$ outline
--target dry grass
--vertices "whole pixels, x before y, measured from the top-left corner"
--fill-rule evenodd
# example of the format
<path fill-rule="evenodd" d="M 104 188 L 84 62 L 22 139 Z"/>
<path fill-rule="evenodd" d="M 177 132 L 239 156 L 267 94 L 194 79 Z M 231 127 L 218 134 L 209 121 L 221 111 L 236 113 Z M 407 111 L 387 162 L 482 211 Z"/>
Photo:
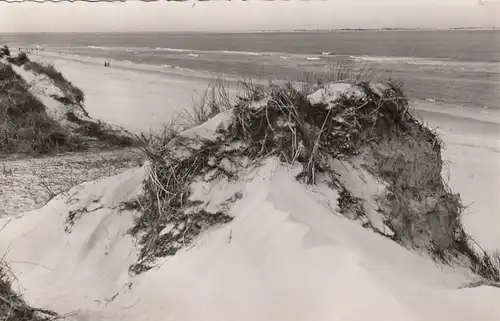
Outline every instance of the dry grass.
<path fill-rule="evenodd" d="M 59 89 L 60 87 L 65 96 L 60 98 L 65 98 L 75 104 L 82 104 L 85 98 L 82 90 L 77 87 L 68 80 L 50 63 L 46 64 L 42 64 L 37 62 L 28 60 L 24 63 L 24 67 L 26 70 L 34 72 L 36 74 L 44 75 L 50 78 Z"/>
<path fill-rule="evenodd" d="M 231 94 L 228 89 L 228 83 L 223 78 L 217 77 L 212 79 L 208 85 L 206 90 L 196 98 L 193 99 L 190 109 L 183 111 L 176 117 L 173 118 L 177 120 L 179 125 L 186 129 L 199 125 L 205 122 L 209 119 L 223 111 L 231 108 L 232 102 Z"/>
<path fill-rule="evenodd" d="M 39 309 L 31 307 L 23 300 L 22 296 L 14 292 L 12 288 L 13 279 L 15 279 L 8 265 L 1 258 L 0 263 L 0 320 L 11 321 L 49 321 L 62 319 L 57 314 L 51 311 L 43 309 Z"/>
<path fill-rule="evenodd" d="M 160 136 L 159 141 L 168 141 L 165 148 L 154 149 L 159 140 L 149 141 L 150 145 L 144 147 L 144 151 L 150 162 L 144 184 L 145 195 L 137 201 L 136 206 L 142 213 L 131 232 L 134 236 L 143 233 L 140 242 L 142 246 L 138 264 L 131 267 L 132 272 L 139 273 L 151 268 L 155 258 L 164 256 L 173 255 L 180 249 L 188 245 L 205 229 L 214 225 L 226 223 L 233 219 L 222 210 L 212 213 L 197 208 L 197 202 L 189 200 L 191 183 L 197 178 L 216 168 L 218 163 L 217 159 L 219 146 L 212 142 L 206 141 L 200 146 L 192 146 L 195 140 L 182 137 L 174 133 L 171 137 L 166 131 L 166 136 Z M 171 226 L 170 232 L 162 232 L 167 226 Z M 180 148 L 184 151 L 181 155 L 177 154 Z M 230 177 L 231 173 L 223 173 Z"/>
<path fill-rule="evenodd" d="M 209 180 L 214 180 L 222 175 L 228 178 L 232 178 L 232 174 L 218 167 L 221 158 L 234 156 L 231 152 L 221 153 L 219 144 L 209 140 L 200 141 L 196 139 L 184 137 L 179 134 L 185 130 L 202 124 L 216 115 L 231 108 L 232 98 L 225 82 L 220 77 L 211 81 L 206 91 L 193 100 L 191 108 L 175 117 L 158 132 L 143 133 L 138 137 L 142 144 L 144 153 L 149 161 L 147 177 L 144 183 L 145 196 L 135 202 L 129 203 L 127 207 L 137 209 L 142 212 L 131 232 L 134 235 L 140 235 L 141 254 L 138 263 L 130 268 L 135 273 L 140 273 L 149 269 L 154 265 L 154 258 L 173 255 L 182 248 L 189 245 L 203 230 L 215 225 L 229 222 L 233 219 L 223 210 L 211 214 L 203 209 L 197 209 L 197 202 L 189 200 L 191 183 L 198 177 L 206 174 L 211 171 L 219 172 Z M 169 232 L 163 232 L 167 226 L 171 227 Z"/>
<path fill-rule="evenodd" d="M 334 63 L 330 63 L 324 73 L 318 73 L 304 72 L 298 79 L 299 91 L 307 95 L 312 93 L 326 84 L 331 83 L 346 83 L 351 84 L 370 83 L 380 81 L 376 69 L 372 64 L 355 62 L 350 60 L 341 60 Z"/>
<path fill-rule="evenodd" d="M 289 84 L 283 86 L 271 85 L 270 92 L 258 108 L 248 106 L 256 105 L 254 100 L 241 98 L 234 108 L 235 121 L 231 129 L 231 136 L 246 143 L 252 157 L 261 157 L 265 155 L 275 154 L 284 162 L 292 164 L 298 161 L 305 165 L 301 176 L 307 183 L 314 183 L 315 172 L 327 170 L 329 158 L 345 159 L 357 154 L 370 141 L 379 141 L 391 130 L 402 130 L 403 124 L 409 121 L 407 112 L 408 102 L 404 96 L 399 96 L 399 89 L 395 83 L 389 82 L 386 89 L 380 94 L 375 93 L 366 82 L 358 86 L 368 98 L 341 96 L 335 105 L 328 109 L 324 103 L 312 104 L 304 93 Z"/>

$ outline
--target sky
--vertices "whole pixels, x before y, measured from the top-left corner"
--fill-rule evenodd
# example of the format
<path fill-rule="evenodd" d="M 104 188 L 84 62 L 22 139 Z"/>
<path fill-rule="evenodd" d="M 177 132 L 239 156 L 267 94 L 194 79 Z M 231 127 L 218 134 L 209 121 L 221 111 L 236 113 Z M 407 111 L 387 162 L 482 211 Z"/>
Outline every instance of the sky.
<path fill-rule="evenodd" d="M 246 2 L 237 0 L 229 1 L 218 0 L 209 2 L 192 2 L 180 3 L 163 1 L 150 3 L 131 1 L 124 3 L 47 3 L 39 4 L 33 3 L 11 4 L 0 2 L 0 32 L 115 32 L 138 31 L 236 31 L 259 30 L 328 29 L 349 28 L 438 28 L 492 26 L 500 27 L 500 0 L 483 0 L 484 6 L 479 5 L 480 0 L 374 0 L 274 1 L 250 0 Z"/>

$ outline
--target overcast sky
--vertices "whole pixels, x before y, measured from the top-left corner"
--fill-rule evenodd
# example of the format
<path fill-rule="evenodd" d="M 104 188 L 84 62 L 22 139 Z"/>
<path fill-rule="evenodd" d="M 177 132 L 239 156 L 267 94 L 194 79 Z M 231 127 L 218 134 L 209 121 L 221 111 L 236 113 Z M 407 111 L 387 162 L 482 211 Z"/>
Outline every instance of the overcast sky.
<path fill-rule="evenodd" d="M 64 3 L 56 4 L 50 3 L 38 4 L 32 3 L 14 4 L 0 3 L 0 32 L 58 32 L 139 31 L 236 31 L 265 29 L 356 28 L 379 28 L 383 27 L 414 28 L 440 28 L 494 25 L 500 27 L 500 0 L 485 0 L 485 6 L 479 6 L 479 0 L 344 0 L 271 2 L 255 0 L 244 2 L 236 0 L 230 2 L 221 0 L 210 2 L 198 2 L 193 6 L 193 1 L 186 3 L 165 2 L 145 3 L 132 1 L 125 3 Z"/>

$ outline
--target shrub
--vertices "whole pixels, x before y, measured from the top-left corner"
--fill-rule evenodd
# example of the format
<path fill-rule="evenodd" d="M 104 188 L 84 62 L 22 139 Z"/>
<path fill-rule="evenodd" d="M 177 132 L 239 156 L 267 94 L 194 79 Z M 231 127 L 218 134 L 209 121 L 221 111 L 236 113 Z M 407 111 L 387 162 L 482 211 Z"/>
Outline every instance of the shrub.
<path fill-rule="evenodd" d="M 47 154 L 58 150 L 63 147 L 68 146 L 71 142 L 70 135 L 56 122 L 46 114 L 45 107 L 40 101 L 29 92 L 28 86 L 21 77 L 16 74 L 10 66 L 1 64 L 0 67 L 0 152 L 7 153 Z"/>
<path fill-rule="evenodd" d="M 192 213 L 186 215 L 185 211 L 194 205 L 187 200 L 190 194 L 190 184 L 198 177 L 214 171 L 229 179 L 233 179 L 235 174 L 219 166 L 224 160 L 237 164 L 237 158 L 245 156 L 254 161 L 273 155 L 288 163 L 300 162 L 305 166 L 300 178 L 309 183 L 314 183 L 315 174 L 327 169 L 325 161 L 327 157 L 346 158 L 359 152 L 363 141 L 368 138 L 364 132 L 353 127 L 349 123 L 357 123 L 366 128 L 376 128 L 381 134 L 390 127 L 387 123 L 396 124 L 403 121 L 405 106 L 392 110 L 393 105 L 387 104 L 387 111 L 380 110 L 374 101 L 362 112 L 356 113 L 354 109 L 360 105 L 360 101 L 341 97 L 339 104 L 335 109 L 327 109 L 324 103 L 312 104 L 304 93 L 287 84 L 283 86 L 271 85 L 267 94 L 262 87 L 248 84 L 242 96 L 237 98 L 231 110 L 229 104 L 223 104 L 219 110 L 227 110 L 217 116 L 229 113 L 233 119 L 227 128 L 218 128 L 218 137 L 213 140 L 187 137 L 179 133 L 179 127 L 174 122 L 160 135 L 143 136 L 144 150 L 150 161 L 149 177 L 145 182 L 145 196 L 140 202 L 143 214 L 138 220 L 132 232 L 136 235 L 143 230 L 141 262 L 150 262 L 154 257 L 174 254 L 180 248 L 178 244 L 187 244 L 201 231 L 192 224 L 209 225 L 227 222 L 231 219 L 225 212 L 218 212 L 210 222 L 205 221 L 205 212 L 201 211 L 199 217 Z M 189 228 L 189 238 L 181 243 L 170 234 L 159 237 L 160 232 L 167 224 L 182 224 L 183 229 Z M 206 118 L 214 108 L 209 107 L 208 113 L 195 111 L 193 126 Z M 224 91 L 216 91 L 209 101 L 230 101 Z M 239 141 L 245 146 L 243 150 L 228 150 L 223 147 Z M 383 94 L 383 99 L 390 99 L 396 89 L 390 86 Z M 146 268 L 143 264 L 132 269 L 141 271 Z M 378 117 L 372 117 L 374 111 L 379 112 Z M 337 116 L 343 117 L 346 121 L 340 122 Z M 353 139 L 346 139 L 350 135 Z"/>
<path fill-rule="evenodd" d="M 0 49 L 0 58 L 4 58 L 2 57 L 6 56 L 10 57 L 11 53 L 10 54 L 10 50 L 8 46 L 4 44 Z"/>
<path fill-rule="evenodd" d="M 80 124 L 80 127 L 76 129 L 76 133 L 78 133 L 84 136 L 96 138 L 100 141 L 110 146 L 123 147 L 128 147 L 133 146 L 137 144 L 137 142 L 132 136 L 121 129 L 113 129 L 104 123 L 100 121 L 84 121 L 77 118 L 72 112 L 67 114 L 68 119 L 73 119 L 73 121 Z"/>
<path fill-rule="evenodd" d="M 7 60 L 11 63 L 18 66 L 22 66 L 29 62 L 30 61 L 26 53 L 25 52 L 21 52 L 15 57 L 11 57 Z"/>

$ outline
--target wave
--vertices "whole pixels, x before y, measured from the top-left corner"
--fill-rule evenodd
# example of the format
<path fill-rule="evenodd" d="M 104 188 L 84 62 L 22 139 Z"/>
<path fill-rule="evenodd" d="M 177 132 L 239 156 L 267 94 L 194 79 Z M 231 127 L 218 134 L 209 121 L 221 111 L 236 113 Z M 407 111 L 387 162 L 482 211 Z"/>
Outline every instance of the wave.
<path fill-rule="evenodd" d="M 196 71 L 188 68 L 184 68 L 179 66 L 175 66 L 174 69 L 186 71 L 193 72 L 194 72 Z"/>
<path fill-rule="evenodd" d="M 450 61 L 439 60 L 435 60 L 426 58 L 408 57 L 400 57 L 378 56 L 349 56 L 351 59 L 359 61 L 366 61 L 384 63 L 402 63 L 412 65 L 448 65 L 454 63 Z"/>
<path fill-rule="evenodd" d="M 266 52 L 253 52 L 239 51 L 235 51 L 225 50 L 221 52 L 227 54 L 234 54 L 243 55 L 254 56 L 271 55 L 276 53 Z"/>
<path fill-rule="evenodd" d="M 199 57 L 199 54 L 195 54 L 191 53 L 189 54 L 188 55 L 188 56 L 193 57 Z"/>
<path fill-rule="evenodd" d="M 243 51 L 221 50 L 198 50 L 194 49 L 174 48 L 168 48 L 158 47 L 154 49 L 158 51 L 178 52 L 182 52 L 180 53 L 186 52 L 201 54 L 205 53 L 208 54 L 221 54 L 219 53 L 225 54 L 236 55 L 259 56 L 265 56 L 265 55 L 269 56 L 282 54 L 284 53 L 270 52 L 259 52 Z"/>
<path fill-rule="evenodd" d="M 314 61 L 322 59 L 319 57 L 306 57 L 306 60 Z"/>
<path fill-rule="evenodd" d="M 97 46 L 89 45 L 88 48 L 95 49 L 105 50 L 106 48 L 101 46 Z"/>
<path fill-rule="evenodd" d="M 155 50 L 160 51 L 178 52 L 188 52 L 193 50 L 188 49 L 184 49 L 170 48 L 156 47 Z"/>
<path fill-rule="evenodd" d="M 348 57 L 353 60 L 364 61 L 383 62 L 393 61 L 394 62 L 400 62 L 406 60 L 410 58 L 399 57 L 395 57 L 377 56 L 352 56 L 352 55 Z"/>

